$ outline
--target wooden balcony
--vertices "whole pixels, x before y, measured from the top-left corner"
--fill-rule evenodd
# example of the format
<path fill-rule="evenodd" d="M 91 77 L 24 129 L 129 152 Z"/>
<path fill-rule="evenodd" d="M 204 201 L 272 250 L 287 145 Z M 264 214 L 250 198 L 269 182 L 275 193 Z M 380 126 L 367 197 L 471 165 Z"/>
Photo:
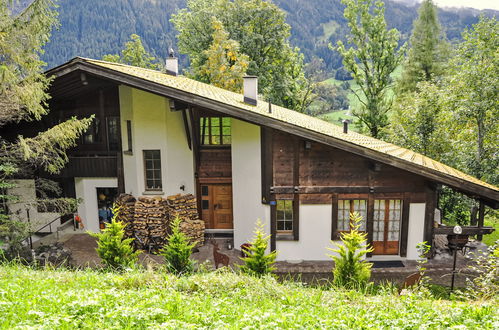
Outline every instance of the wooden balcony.
<path fill-rule="evenodd" d="M 58 176 L 61 177 L 117 177 L 117 155 L 111 155 L 96 155 L 78 156 L 74 155 L 69 157 L 69 162 Z"/>

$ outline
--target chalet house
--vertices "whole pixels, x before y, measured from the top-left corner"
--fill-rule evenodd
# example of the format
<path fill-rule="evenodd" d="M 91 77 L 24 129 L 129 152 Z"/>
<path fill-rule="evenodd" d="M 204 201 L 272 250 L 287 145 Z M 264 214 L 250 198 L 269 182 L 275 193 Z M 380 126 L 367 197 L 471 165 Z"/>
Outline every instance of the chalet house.
<path fill-rule="evenodd" d="M 175 59 L 167 59 L 167 73 L 91 59 L 76 58 L 47 72 L 54 80 L 50 90 L 50 113 L 40 127 L 26 126 L 26 131 L 44 129 L 72 116 L 85 117 L 95 113 L 93 124 L 70 154 L 70 161 L 66 169 L 54 178 L 62 183 L 66 196 L 84 199 L 78 212 L 88 230 L 99 231 L 98 204 L 113 195 L 124 192 L 137 196 L 145 195 L 166 196 L 181 193 L 191 193 L 197 196 L 199 213 L 205 221 L 208 232 L 233 235 L 235 247 L 251 240 L 256 219 L 262 219 L 271 235 L 271 248 L 278 251 L 278 260 L 327 260 L 326 249 L 342 232 L 350 229 L 349 212 L 359 212 L 364 219 L 361 229 L 367 231 L 369 242 L 375 246 L 371 258 L 417 259 L 416 245 L 423 241 L 431 242 L 438 217 L 436 210 L 439 185 L 445 185 L 479 200 L 481 204 L 479 220 L 483 221 L 484 205 L 497 208 L 499 204 L 499 188 L 479 180 L 415 152 L 372 138 L 303 114 L 258 100 L 255 77 L 245 77 L 245 96 L 177 75 Z"/>

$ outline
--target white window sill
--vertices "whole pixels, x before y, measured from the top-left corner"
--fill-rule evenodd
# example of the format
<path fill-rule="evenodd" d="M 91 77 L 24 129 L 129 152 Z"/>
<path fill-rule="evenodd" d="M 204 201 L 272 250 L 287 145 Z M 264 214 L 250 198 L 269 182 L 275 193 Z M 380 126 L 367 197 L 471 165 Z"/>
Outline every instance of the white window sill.
<path fill-rule="evenodd" d="M 165 194 L 164 191 L 145 191 L 141 194 L 144 195 L 163 195 Z"/>

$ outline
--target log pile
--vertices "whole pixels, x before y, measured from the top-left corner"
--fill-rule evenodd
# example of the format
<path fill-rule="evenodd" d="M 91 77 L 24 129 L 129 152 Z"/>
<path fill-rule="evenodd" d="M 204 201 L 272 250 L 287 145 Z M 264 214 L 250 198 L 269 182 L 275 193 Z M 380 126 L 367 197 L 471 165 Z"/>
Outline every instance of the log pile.
<path fill-rule="evenodd" d="M 151 249 L 150 245 L 154 245 L 152 248 L 155 250 L 164 245 L 168 233 L 170 221 L 168 206 L 166 201 L 159 197 L 152 198 L 148 197 L 139 197 L 137 202 L 135 204 L 135 211 L 133 223 L 135 242 L 138 248 L 147 250 Z"/>
<path fill-rule="evenodd" d="M 119 212 L 117 216 L 117 221 L 122 222 L 125 226 L 125 237 L 130 238 L 128 237 L 133 237 L 133 222 L 134 218 L 135 208 L 136 199 L 132 195 L 126 194 L 120 194 L 115 202 L 119 209 Z"/>
<path fill-rule="evenodd" d="M 178 217 L 182 220 L 180 226 L 181 231 L 189 237 L 191 243 L 196 243 L 197 246 L 204 244 L 204 230 L 205 228 L 204 221 L 199 219 L 199 215 L 197 211 L 197 202 L 195 196 L 191 194 L 184 195 L 179 194 L 167 197 L 167 199 L 170 210 L 169 212 L 172 219 Z"/>
<path fill-rule="evenodd" d="M 180 227 L 182 232 L 186 234 L 189 238 L 191 243 L 196 243 L 198 246 L 204 243 L 204 221 L 199 219 L 199 215 L 197 211 L 197 202 L 195 196 L 191 194 L 183 195 L 180 194 L 167 197 L 166 199 L 159 197 L 139 197 L 137 201 L 133 196 L 127 194 L 123 194 L 118 197 L 116 202 L 120 208 L 118 219 L 125 224 L 125 236 L 129 238 L 134 238 L 134 245 L 139 249 L 156 252 L 165 244 L 170 231 L 171 221 L 178 216 L 181 220 Z"/>

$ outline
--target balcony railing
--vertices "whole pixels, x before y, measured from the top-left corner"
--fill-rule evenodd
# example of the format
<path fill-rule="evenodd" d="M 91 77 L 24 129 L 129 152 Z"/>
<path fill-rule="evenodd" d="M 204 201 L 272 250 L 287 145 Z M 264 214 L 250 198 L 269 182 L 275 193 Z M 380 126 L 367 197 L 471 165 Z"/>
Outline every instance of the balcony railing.
<path fill-rule="evenodd" d="M 88 156 L 69 156 L 69 162 L 61 172 L 59 176 L 66 177 L 117 177 L 117 155 L 90 155 Z"/>

